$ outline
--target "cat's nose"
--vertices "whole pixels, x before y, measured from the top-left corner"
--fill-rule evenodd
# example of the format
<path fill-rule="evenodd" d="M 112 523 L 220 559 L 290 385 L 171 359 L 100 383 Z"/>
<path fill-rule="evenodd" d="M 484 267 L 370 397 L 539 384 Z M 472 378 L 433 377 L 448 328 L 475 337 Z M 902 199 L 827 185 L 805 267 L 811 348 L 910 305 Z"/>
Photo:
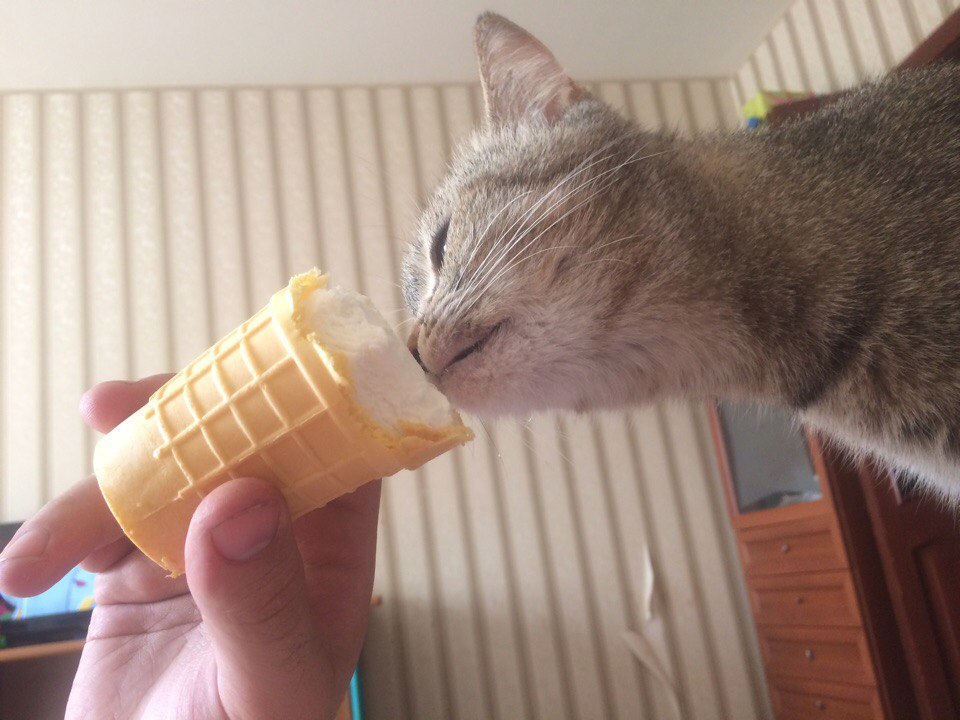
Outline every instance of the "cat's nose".
<path fill-rule="evenodd" d="M 421 326 L 419 324 L 415 324 L 407 339 L 407 347 L 424 372 L 429 372 L 423 362 L 419 352 L 419 339 Z"/>

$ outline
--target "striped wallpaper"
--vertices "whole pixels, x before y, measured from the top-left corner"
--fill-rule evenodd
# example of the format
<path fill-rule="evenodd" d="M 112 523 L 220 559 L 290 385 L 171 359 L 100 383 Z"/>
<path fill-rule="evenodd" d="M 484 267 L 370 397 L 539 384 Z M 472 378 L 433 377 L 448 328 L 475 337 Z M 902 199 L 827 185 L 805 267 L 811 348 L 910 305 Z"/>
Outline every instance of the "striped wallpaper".
<path fill-rule="evenodd" d="M 20 93 L 0 94 L 0 518 L 21 519 L 88 470 L 95 436 L 77 422 L 76 406 L 81 390 L 102 379 L 139 376 L 178 367 L 250 314 L 291 274 L 316 264 L 332 272 L 340 282 L 365 292 L 397 323 L 404 317 L 397 279 L 397 252 L 429 187 L 441 173 L 452 143 L 475 124 L 482 103 L 475 85 L 409 87 L 193 89 Z M 479 441 L 420 470 L 385 483 L 376 590 L 385 600 L 374 612 L 363 659 L 370 718 L 671 718 L 671 691 L 629 653 L 622 633 L 644 629 L 676 690 L 683 718 L 769 718 L 763 679 L 703 417 L 694 407 L 673 406 L 591 418 L 542 416 L 478 428 Z M 760 88 L 832 91 L 897 64 L 960 0 L 797 0 L 732 80 L 698 79 L 596 83 L 594 91 L 647 126 L 673 126 L 686 133 L 736 125 L 736 107 Z M 647 622 L 645 597 L 653 591 L 653 619 Z"/>
<path fill-rule="evenodd" d="M 899 63 L 952 12 L 960 7 L 960 0 L 796 0 L 781 17 L 733 79 L 734 97 L 739 107 L 759 89 L 804 90 L 823 93 L 839 90 L 869 77 L 879 76 Z"/>
<path fill-rule="evenodd" d="M 0 98 L 0 517 L 21 519 L 89 470 L 94 435 L 81 429 L 75 410 L 82 390 L 99 380 L 140 376 L 178 367 L 257 309 L 288 276 L 316 264 L 368 295 L 397 323 L 403 318 L 397 268 L 397 251 L 453 143 L 477 122 L 481 99 L 474 85 L 414 87 L 190 89 L 15 93 Z M 671 691 L 629 653 L 623 632 L 644 631 L 676 689 L 683 718 L 741 720 L 769 716 L 761 671 L 703 417 L 696 408 L 677 406 L 589 418 L 544 416 L 487 426 L 470 447 L 385 483 L 376 585 L 385 602 L 375 610 L 363 658 L 368 713 L 373 719 L 532 718 L 671 718 Z M 728 81 L 694 80 L 598 83 L 596 92 L 650 126 L 670 125 L 689 132 L 736 124 Z M 645 618 L 647 592 L 652 592 L 652 619 Z"/>

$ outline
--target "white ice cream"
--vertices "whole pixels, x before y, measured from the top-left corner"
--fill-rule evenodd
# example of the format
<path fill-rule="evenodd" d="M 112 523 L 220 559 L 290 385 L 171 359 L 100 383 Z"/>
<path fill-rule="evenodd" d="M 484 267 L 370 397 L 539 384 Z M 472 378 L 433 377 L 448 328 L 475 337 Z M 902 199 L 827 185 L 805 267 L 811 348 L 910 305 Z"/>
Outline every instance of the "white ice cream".
<path fill-rule="evenodd" d="M 306 298 L 304 308 L 310 315 L 319 342 L 329 350 L 343 355 L 348 359 L 358 401 L 372 418 L 386 428 L 397 428 L 398 419 L 438 428 L 451 424 L 455 419 L 450 403 L 426 378 L 424 373 L 409 351 L 368 298 L 340 287 L 317 289 Z"/>

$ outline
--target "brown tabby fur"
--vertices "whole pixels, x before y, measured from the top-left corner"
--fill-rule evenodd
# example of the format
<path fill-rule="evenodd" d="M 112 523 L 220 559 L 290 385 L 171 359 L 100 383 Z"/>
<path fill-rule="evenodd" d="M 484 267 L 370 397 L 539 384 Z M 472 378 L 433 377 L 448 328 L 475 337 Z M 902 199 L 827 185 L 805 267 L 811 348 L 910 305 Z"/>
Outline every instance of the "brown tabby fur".
<path fill-rule="evenodd" d="M 488 122 L 459 151 L 423 217 L 404 269 L 406 298 L 420 321 L 414 339 L 424 364 L 456 403 L 484 414 L 625 406 L 670 397 L 716 396 L 784 405 L 852 450 L 918 474 L 947 497 L 960 498 L 960 68 L 947 65 L 867 83 L 830 108 L 780 127 L 690 138 L 639 128 L 569 80 L 547 49 L 521 29 L 496 15 L 478 20 L 477 46 L 488 105 Z M 441 268 L 430 267 L 434 235 L 450 220 Z"/>

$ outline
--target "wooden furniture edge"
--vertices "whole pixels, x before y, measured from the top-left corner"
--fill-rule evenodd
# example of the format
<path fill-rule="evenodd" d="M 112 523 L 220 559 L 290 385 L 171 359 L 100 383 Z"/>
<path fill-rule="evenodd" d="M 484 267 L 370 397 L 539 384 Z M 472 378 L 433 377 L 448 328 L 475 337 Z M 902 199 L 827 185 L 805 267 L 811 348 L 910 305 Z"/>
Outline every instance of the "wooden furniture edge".
<path fill-rule="evenodd" d="M 949 60 L 960 61 L 960 8 L 947 16 L 945 20 L 898 65 L 892 71 L 918 68 L 936 62 Z M 830 93 L 786 103 L 772 108 L 767 117 L 768 123 L 775 124 L 799 117 L 831 104 L 846 95 L 849 91 L 844 90 L 838 92 Z"/>
<path fill-rule="evenodd" d="M 81 651 L 84 645 L 84 640 L 63 641 L 37 644 L 0 649 L 0 663 L 39 658 L 44 657 L 62 655 Z"/>

